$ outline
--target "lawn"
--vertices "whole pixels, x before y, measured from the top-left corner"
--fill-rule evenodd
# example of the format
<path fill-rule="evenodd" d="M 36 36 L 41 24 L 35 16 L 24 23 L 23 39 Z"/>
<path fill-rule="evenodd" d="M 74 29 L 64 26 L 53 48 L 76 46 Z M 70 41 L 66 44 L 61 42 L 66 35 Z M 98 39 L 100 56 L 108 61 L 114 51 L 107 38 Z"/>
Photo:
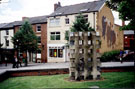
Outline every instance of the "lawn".
<path fill-rule="evenodd" d="M 112 72 L 108 73 L 102 73 L 102 77 L 105 79 L 101 81 L 93 81 L 95 82 L 91 81 L 79 82 L 74 82 L 68 81 L 65 79 L 69 77 L 70 76 L 66 74 L 64 75 L 58 75 L 42 76 L 32 76 L 18 77 L 10 78 L 0 83 L 0 89 L 34 89 L 41 88 L 39 89 L 44 88 L 90 88 L 92 86 L 99 86 L 101 88 L 135 88 L 134 85 L 135 87 L 135 76 L 134 72 Z"/>

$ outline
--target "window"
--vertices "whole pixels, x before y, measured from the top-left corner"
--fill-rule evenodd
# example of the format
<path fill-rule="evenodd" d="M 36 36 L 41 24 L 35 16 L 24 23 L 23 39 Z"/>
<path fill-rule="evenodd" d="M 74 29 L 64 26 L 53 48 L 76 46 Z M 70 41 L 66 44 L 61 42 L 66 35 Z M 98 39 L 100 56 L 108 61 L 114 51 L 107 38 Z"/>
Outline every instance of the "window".
<path fill-rule="evenodd" d="M 50 39 L 51 40 L 60 40 L 60 32 L 51 32 Z"/>
<path fill-rule="evenodd" d="M 50 26 L 59 26 L 60 24 L 60 18 L 53 18 L 55 19 L 50 19 Z"/>
<path fill-rule="evenodd" d="M 41 36 L 38 36 L 38 43 L 41 44 Z"/>
<path fill-rule="evenodd" d="M 66 24 L 69 24 L 69 18 L 66 18 L 65 21 Z"/>
<path fill-rule="evenodd" d="M 88 15 L 82 15 L 87 22 L 88 22 Z M 76 17 L 79 18 L 79 16 Z"/>
<path fill-rule="evenodd" d="M 36 30 L 37 32 L 41 32 L 41 25 L 36 25 Z"/>
<path fill-rule="evenodd" d="M 54 49 L 52 48 L 49 49 L 49 57 L 51 57 L 62 58 L 63 56 L 63 50 L 64 49 L 60 48 L 55 47 Z"/>
<path fill-rule="evenodd" d="M 9 35 L 9 31 L 7 29 L 6 31 L 6 35 Z"/>
<path fill-rule="evenodd" d="M 6 40 L 6 46 L 9 46 L 9 40 Z"/>

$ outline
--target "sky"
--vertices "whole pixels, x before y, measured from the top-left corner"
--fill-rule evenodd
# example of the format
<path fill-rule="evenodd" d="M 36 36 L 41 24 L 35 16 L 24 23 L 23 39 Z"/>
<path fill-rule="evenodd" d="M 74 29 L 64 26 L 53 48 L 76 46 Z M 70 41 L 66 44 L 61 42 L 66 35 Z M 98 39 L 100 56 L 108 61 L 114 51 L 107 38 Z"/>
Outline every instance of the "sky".
<path fill-rule="evenodd" d="M 5 23 L 15 21 L 21 20 L 23 16 L 24 17 L 31 17 L 38 16 L 47 15 L 51 14 L 54 10 L 54 4 L 58 2 L 61 2 L 62 7 L 63 6 L 67 5 L 71 5 L 80 3 L 93 1 L 95 0 L 2 0 L 2 3 L 0 5 L 0 23 Z M 121 20 L 119 20 L 118 13 L 119 12 L 114 12 L 113 10 L 113 14 L 115 18 L 115 24 L 121 25 Z"/>

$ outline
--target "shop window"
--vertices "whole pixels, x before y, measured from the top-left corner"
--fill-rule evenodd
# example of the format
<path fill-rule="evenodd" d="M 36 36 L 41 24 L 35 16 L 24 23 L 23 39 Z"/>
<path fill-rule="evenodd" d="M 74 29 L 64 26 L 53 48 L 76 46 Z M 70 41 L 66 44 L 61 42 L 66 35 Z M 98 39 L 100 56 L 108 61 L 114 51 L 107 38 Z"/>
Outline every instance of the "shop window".
<path fill-rule="evenodd" d="M 60 32 L 51 32 L 50 39 L 51 40 L 60 40 Z"/>
<path fill-rule="evenodd" d="M 57 49 L 49 49 L 49 57 L 51 57 L 62 58 L 63 56 L 63 49 L 59 49 L 55 48 Z"/>

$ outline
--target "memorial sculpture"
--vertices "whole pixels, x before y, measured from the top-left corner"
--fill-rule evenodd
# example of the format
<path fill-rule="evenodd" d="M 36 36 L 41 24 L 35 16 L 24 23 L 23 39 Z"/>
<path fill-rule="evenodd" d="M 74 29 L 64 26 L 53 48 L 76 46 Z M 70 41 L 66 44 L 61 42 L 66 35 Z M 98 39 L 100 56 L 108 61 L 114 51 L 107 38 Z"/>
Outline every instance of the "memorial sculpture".
<path fill-rule="evenodd" d="M 99 52 L 99 50 L 101 46 L 101 42 L 100 37 L 98 32 L 92 31 L 86 31 L 80 32 L 81 31 L 77 32 L 70 32 L 69 37 L 69 41 L 70 57 L 70 69 L 69 67 L 70 73 L 70 79 L 73 80 L 78 80 L 76 81 L 83 80 L 96 80 L 101 78 L 101 71 L 100 67 L 101 65 L 100 60 L 100 56 L 101 56 Z"/>

